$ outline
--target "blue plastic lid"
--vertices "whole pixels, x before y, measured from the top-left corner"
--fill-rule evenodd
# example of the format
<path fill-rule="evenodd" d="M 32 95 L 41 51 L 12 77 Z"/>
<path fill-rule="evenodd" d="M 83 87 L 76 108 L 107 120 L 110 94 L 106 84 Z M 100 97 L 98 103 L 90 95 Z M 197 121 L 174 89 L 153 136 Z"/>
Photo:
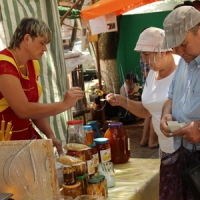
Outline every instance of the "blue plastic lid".
<path fill-rule="evenodd" d="M 91 148 L 96 146 L 96 143 L 95 142 L 89 145 L 87 146 L 91 147 Z"/>
<path fill-rule="evenodd" d="M 119 127 L 123 125 L 121 122 L 112 122 L 107 125 L 110 127 Z"/>
<path fill-rule="evenodd" d="M 92 126 L 88 125 L 84 125 L 84 130 L 92 130 Z"/>
<path fill-rule="evenodd" d="M 104 144 L 108 143 L 108 139 L 106 138 L 95 138 L 94 141 L 96 144 Z"/>

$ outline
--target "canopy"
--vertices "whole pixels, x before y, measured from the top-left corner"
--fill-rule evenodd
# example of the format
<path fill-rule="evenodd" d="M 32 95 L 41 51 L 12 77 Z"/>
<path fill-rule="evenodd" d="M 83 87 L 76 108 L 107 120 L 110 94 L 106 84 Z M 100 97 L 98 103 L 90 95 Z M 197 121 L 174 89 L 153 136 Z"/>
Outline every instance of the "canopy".
<path fill-rule="evenodd" d="M 81 18 L 88 20 L 96 18 L 107 14 L 114 13 L 116 14 L 116 16 L 123 14 L 123 13 L 136 8 L 153 2 L 157 1 L 159 0 L 100 0 L 100 1 L 87 8 L 82 10 L 81 13 Z"/>

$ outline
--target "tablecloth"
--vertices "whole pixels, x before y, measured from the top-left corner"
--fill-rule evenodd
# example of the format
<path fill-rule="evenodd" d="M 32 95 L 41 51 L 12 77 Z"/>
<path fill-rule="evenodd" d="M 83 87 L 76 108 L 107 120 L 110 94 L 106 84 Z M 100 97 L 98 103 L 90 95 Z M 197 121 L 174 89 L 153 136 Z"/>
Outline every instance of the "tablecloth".
<path fill-rule="evenodd" d="M 128 163 L 122 164 L 118 164 L 114 165 L 115 173 L 115 178 L 116 184 L 113 188 L 109 188 L 108 191 L 108 200 L 158 200 L 159 196 L 159 183 L 160 159 L 147 159 L 131 158 Z"/>

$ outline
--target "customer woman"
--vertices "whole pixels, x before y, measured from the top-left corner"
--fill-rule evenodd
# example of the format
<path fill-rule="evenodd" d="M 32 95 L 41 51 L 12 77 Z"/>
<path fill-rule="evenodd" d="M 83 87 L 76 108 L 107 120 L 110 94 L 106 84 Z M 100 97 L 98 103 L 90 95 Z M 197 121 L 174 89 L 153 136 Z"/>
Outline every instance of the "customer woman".
<path fill-rule="evenodd" d="M 172 54 L 172 49 L 162 49 L 162 45 L 165 35 L 164 30 L 155 27 L 151 27 L 144 30 L 140 35 L 134 50 L 140 52 L 144 61 L 149 66 L 150 70 L 145 83 L 142 95 L 142 100 L 141 102 L 130 100 L 123 96 L 116 94 L 108 94 L 107 97 L 108 102 L 113 106 L 120 106 L 127 109 L 132 113 L 137 116 L 142 118 L 146 118 L 152 116 L 152 120 L 155 132 L 157 132 L 160 149 L 160 156 L 161 158 L 168 154 L 172 153 L 174 150 L 173 144 L 173 140 L 164 136 L 160 129 L 160 119 L 161 115 L 162 107 L 166 98 L 169 85 L 170 84 L 178 62 L 180 56 Z"/>
<path fill-rule="evenodd" d="M 41 139 L 41 138 L 33 127 L 33 124 L 44 134 L 50 139 L 52 139 L 53 145 L 57 148 L 58 154 L 62 153 L 62 149 L 59 142 L 55 137 L 53 132 L 45 117 L 47 117 L 58 114 L 74 106 L 77 101 L 83 97 L 83 93 L 80 88 L 75 87 L 68 90 L 65 94 L 63 101 L 59 102 L 46 104 L 38 102 L 40 96 L 42 91 L 41 85 L 38 83 L 39 73 L 39 63 L 38 61 L 47 49 L 46 45 L 51 41 L 51 32 L 47 25 L 42 20 L 33 18 L 23 18 L 16 29 L 8 47 L 0 52 L 0 116 L 7 122 L 12 122 L 13 127 L 11 140 Z"/>

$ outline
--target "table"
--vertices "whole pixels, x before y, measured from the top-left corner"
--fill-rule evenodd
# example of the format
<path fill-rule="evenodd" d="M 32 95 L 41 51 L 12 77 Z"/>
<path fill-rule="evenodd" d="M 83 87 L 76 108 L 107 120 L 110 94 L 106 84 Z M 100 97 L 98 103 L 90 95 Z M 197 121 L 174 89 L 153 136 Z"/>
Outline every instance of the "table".
<path fill-rule="evenodd" d="M 108 200 L 158 200 L 159 198 L 159 183 L 160 159 L 138 159 L 130 158 L 129 162 L 124 164 L 118 164 L 114 165 L 115 173 L 115 178 L 116 184 L 113 188 L 109 188 L 108 191 Z"/>

